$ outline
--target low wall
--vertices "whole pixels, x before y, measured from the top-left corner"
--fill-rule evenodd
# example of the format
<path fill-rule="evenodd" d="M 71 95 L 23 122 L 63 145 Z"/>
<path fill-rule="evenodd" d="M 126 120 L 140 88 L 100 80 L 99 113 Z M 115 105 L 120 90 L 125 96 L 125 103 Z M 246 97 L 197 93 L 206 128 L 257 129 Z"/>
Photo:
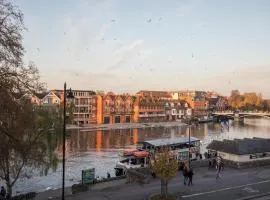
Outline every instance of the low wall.
<path fill-rule="evenodd" d="M 223 160 L 225 167 L 229 167 L 239 169 L 248 168 L 264 166 L 270 166 L 270 159 L 264 160 L 253 160 L 245 162 L 239 162 L 228 160 L 223 159 Z M 209 166 L 209 161 L 208 159 L 205 159 L 201 160 L 191 161 L 191 166 L 192 168 L 207 167 Z"/>
<path fill-rule="evenodd" d="M 113 177 L 100 180 L 94 180 L 93 183 L 89 184 L 83 184 L 81 183 L 72 185 L 71 190 L 72 188 L 72 194 L 74 194 L 87 191 L 90 189 L 97 189 L 105 187 L 109 187 L 113 185 L 118 185 L 115 183 L 121 180 L 126 179 L 126 176 L 120 176 L 118 177 Z"/>
<path fill-rule="evenodd" d="M 255 167 L 266 166 L 270 165 L 270 159 L 266 159 L 268 160 L 256 160 L 245 162 L 237 162 L 228 160 L 224 160 L 225 167 L 228 166 L 226 167 L 238 168 L 236 169 L 250 168 Z"/>
<path fill-rule="evenodd" d="M 137 169 L 131 169 L 127 170 L 127 177 L 128 183 L 136 182 L 140 184 L 146 184 L 150 183 L 150 179 L 152 178 L 151 174 L 151 170 L 148 168 L 141 168 Z"/>

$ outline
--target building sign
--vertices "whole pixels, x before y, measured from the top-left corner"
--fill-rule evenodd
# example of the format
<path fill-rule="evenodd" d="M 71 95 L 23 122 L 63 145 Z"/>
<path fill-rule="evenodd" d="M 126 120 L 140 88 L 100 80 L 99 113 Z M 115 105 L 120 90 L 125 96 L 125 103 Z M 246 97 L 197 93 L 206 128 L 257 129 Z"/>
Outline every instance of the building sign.
<path fill-rule="evenodd" d="M 178 159 L 182 161 L 183 161 L 188 159 L 188 149 L 181 149 L 178 153 Z"/>
<path fill-rule="evenodd" d="M 95 168 L 90 168 L 92 169 L 82 170 L 82 183 L 84 184 L 88 184 L 93 182 L 95 178 Z"/>

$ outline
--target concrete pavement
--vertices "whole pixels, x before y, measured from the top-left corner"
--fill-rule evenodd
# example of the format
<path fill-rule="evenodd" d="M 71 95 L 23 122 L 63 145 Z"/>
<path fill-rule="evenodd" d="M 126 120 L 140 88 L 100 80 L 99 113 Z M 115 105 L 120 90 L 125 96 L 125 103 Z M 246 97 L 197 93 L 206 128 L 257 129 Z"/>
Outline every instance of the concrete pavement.
<path fill-rule="evenodd" d="M 70 125 L 66 128 L 69 129 L 78 129 L 83 132 L 83 131 L 87 131 L 106 130 L 123 129 L 140 128 L 159 127 L 173 127 L 186 126 L 188 125 L 184 123 L 179 121 L 171 121 L 169 122 L 155 122 L 137 123 L 123 123 L 111 124 L 93 125 L 87 125 L 82 127 L 74 125 Z"/>
<path fill-rule="evenodd" d="M 177 175 L 169 184 L 169 192 L 176 195 L 181 199 L 204 199 L 227 200 L 238 199 L 254 195 L 261 193 L 270 192 L 270 166 L 266 167 L 247 169 L 225 169 L 220 180 L 215 180 L 216 174 L 215 170 L 208 170 L 208 168 L 194 168 L 194 186 L 183 186 L 183 178 L 180 171 Z M 68 200 L 82 200 L 86 199 L 103 200 L 140 200 L 147 199 L 148 196 L 152 194 L 158 194 L 160 191 L 160 181 L 157 179 L 152 179 L 149 184 L 141 185 L 135 183 L 129 184 L 121 183 L 123 184 L 113 185 L 101 188 L 93 188 L 92 190 L 67 197 Z"/>

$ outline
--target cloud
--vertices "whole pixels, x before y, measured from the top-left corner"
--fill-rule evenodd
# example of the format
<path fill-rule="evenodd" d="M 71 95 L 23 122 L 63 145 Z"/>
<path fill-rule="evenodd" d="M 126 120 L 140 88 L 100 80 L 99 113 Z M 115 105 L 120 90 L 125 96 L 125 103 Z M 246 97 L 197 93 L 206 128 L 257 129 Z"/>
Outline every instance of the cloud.
<path fill-rule="evenodd" d="M 68 75 L 73 77 L 77 77 L 78 79 L 82 79 L 86 78 L 97 81 L 97 82 L 101 82 L 105 80 L 112 79 L 118 77 L 114 74 L 105 72 L 98 73 L 88 72 L 86 71 L 67 68 L 60 68 L 59 71 L 63 72 Z"/>
<path fill-rule="evenodd" d="M 100 29 L 99 32 L 95 38 L 95 40 L 100 40 L 104 39 L 104 37 L 106 33 L 109 29 L 111 26 L 111 24 L 109 23 L 105 23 L 107 24 L 103 24 Z"/>
<path fill-rule="evenodd" d="M 118 54 L 122 54 L 124 53 L 132 50 L 143 43 L 144 43 L 144 40 L 140 39 L 138 39 L 129 44 L 125 46 L 118 49 L 118 51 L 117 49 L 115 53 Z"/>
<path fill-rule="evenodd" d="M 107 70 L 114 70 L 120 67 L 121 67 L 122 64 L 129 60 L 133 57 L 139 52 L 137 48 L 139 46 L 143 44 L 144 42 L 144 40 L 140 39 L 138 39 L 129 44 L 116 50 L 114 54 L 115 54 L 116 59 L 112 60 L 112 64 L 109 65 L 109 67 L 107 67 Z M 143 52 L 146 53 L 148 52 Z"/>
<path fill-rule="evenodd" d="M 83 46 L 84 47 L 88 46 L 88 44 L 92 35 L 92 30 L 89 25 L 89 24 L 93 23 L 92 19 L 88 17 L 81 18 L 77 19 L 78 18 L 68 17 L 63 20 L 63 33 L 64 31 L 63 38 L 63 46 L 67 46 L 67 48 L 71 49 L 74 54 L 80 54 L 80 52 L 84 50 Z"/>

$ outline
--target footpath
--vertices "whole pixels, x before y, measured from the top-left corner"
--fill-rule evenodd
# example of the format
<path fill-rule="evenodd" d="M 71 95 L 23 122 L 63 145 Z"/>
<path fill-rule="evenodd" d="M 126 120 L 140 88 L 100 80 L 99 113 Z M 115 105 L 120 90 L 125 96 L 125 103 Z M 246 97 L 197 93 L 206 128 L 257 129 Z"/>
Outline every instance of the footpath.
<path fill-rule="evenodd" d="M 216 172 L 214 169 L 202 168 L 194 168 L 194 178 L 192 186 L 187 186 L 183 184 L 183 178 L 181 172 L 178 172 L 176 177 L 169 182 L 168 189 L 169 193 L 176 195 L 180 199 L 213 199 L 217 200 L 247 199 L 253 196 L 253 199 L 265 198 L 267 197 L 256 197 L 256 195 L 270 192 L 270 167 L 265 167 L 246 169 L 234 169 L 226 168 L 222 173 L 222 177 L 218 180 L 216 180 Z M 160 181 L 157 179 L 151 179 L 150 184 L 126 183 L 126 179 L 115 181 L 106 183 L 98 184 L 93 187 L 89 191 L 71 195 L 71 188 L 66 188 L 66 200 L 86 200 L 90 199 L 97 200 L 145 200 L 152 194 L 160 194 Z M 36 198 L 37 200 L 56 199 L 60 199 L 61 195 L 61 190 L 56 190 L 54 191 L 47 191 L 39 194 Z"/>
<path fill-rule="evenodd" d="M 159 127 L 173 127 L 182 126 L 186 126 L 187 124 L 177 121 L 173 121 L 175 122 L 158 122 L 140 123 L 127 123 L 111 124 L 93 125 L 81 126 L 83 127 L 72 125 L 67 125 L 67 129 L 78 129 L 81 131 L 91 131 L 100 130 L 123 129 L 140 128 Z"/>

